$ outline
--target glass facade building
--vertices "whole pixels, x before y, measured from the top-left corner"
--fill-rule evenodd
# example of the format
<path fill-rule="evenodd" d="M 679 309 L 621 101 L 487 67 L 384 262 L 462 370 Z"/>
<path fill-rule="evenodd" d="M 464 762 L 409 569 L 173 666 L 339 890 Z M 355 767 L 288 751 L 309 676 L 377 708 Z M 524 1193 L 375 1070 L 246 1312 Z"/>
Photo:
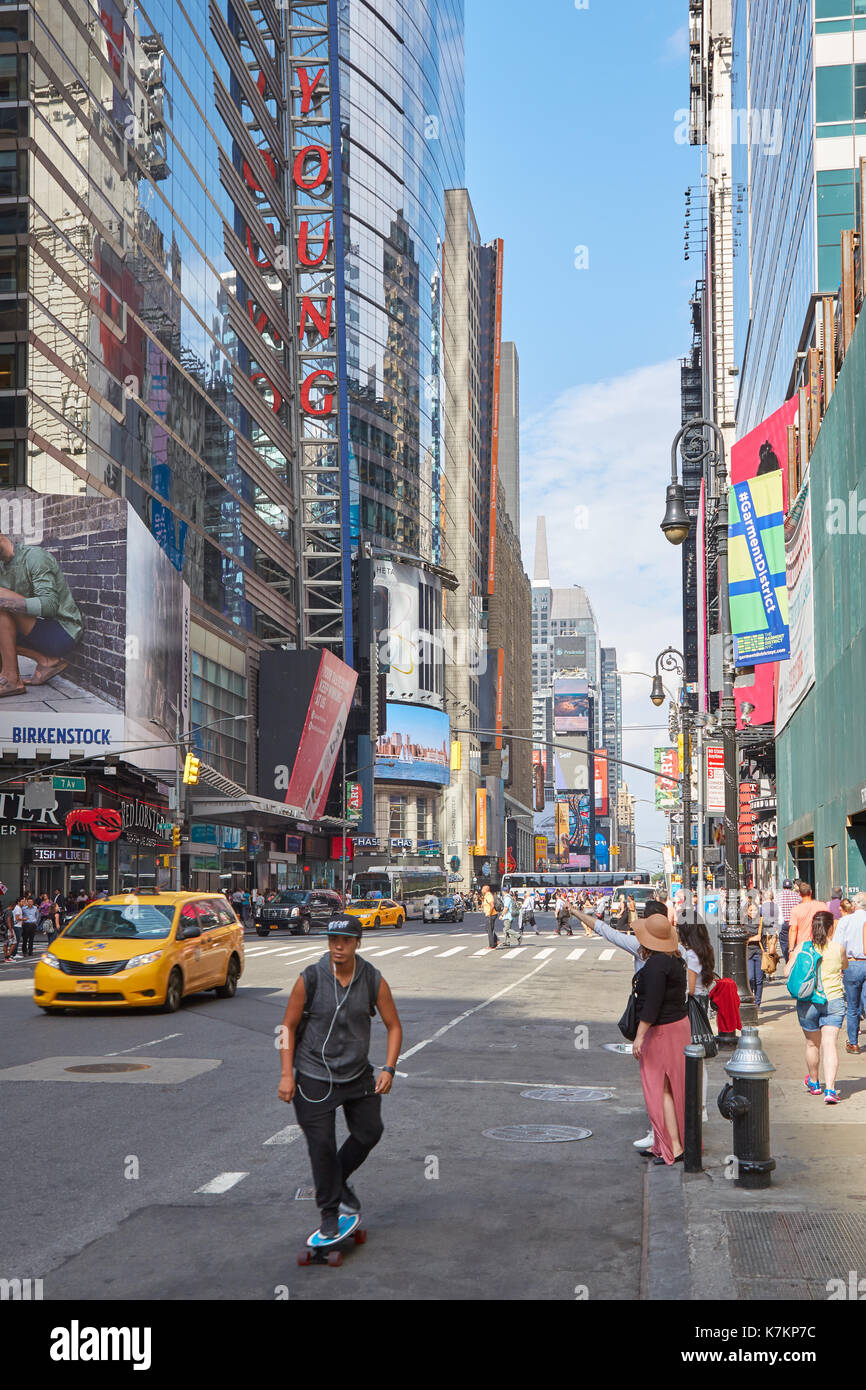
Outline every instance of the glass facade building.
<path fill-rule="evenodd" d="M 349 407 L 349 472 L 359 501 L 353 539 L 378 540 L 431 561 L 442 561 L 442 478 L 444 454 L 441 330 L 445 190 L 464 185 L 463 0 L 381 0 L 375 7 L 360 0 L 342 0 L 338 3 L 346 323 L 346 366 Z"/>
<path fill-rule="evenodd" d="M 859 158 L 866 154 L 866 0 L 733 0 L 732 141 L 736 209 L 734 248 L 735 340 L 740 379 L 737 418 L 738 435 L 747 432 L 785 401 L 814 293 L 835 294 L 841 275 L 840 232 L 855 226 Z"/>

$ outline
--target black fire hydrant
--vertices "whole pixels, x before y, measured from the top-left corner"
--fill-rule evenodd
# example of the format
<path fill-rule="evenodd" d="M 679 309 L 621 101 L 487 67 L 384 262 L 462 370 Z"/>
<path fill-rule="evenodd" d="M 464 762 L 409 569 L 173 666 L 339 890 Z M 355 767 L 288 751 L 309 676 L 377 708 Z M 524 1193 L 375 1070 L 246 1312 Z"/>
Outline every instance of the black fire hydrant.
<path fill-rule="evenodd" d="M 737 1185 L 753 1190 L 771 1186 L 771 1174 L 777 1165 L 770 1152 L 769 1095 L 769 1078 L 776 1070 L 764 1051 L 756 1027 L 744 1027 L 736 1050 L 724 1069 L 731 1079 L 718 1096 L 718 1107 L 723 1117 L 733 1122 L 733 1142 L 734 1180 Z"/>

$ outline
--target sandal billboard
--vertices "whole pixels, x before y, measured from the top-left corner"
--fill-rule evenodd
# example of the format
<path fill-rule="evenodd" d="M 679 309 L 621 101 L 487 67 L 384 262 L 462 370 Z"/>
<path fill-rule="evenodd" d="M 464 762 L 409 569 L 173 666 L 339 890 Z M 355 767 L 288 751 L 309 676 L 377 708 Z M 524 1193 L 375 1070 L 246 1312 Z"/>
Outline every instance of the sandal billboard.
<path fill-rule="evenodd" d="M 60 496 L 14 492 L 0 498 L 0 750 L 26 757 L 48 753 L 59 759 L 123 752 L 125 748 L 160 741 L 153 721 L 174 733 L 176 707 L 187 725 L 189 698 L 189 590 L 163 550 L 126 500 L 82 495 Z M 175 751 L 169 747 L 132 754 L 129 760 L 145 768 L 174 767 Z"/>

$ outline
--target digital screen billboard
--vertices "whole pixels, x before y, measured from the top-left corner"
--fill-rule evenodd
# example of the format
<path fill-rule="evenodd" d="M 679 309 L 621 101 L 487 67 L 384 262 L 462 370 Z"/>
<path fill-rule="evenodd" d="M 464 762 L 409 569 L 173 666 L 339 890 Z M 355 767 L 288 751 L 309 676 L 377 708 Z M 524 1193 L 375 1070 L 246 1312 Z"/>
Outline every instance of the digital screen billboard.
<path fill-rule="evenodd" d="M 450 785 L 450 725 L 448 715 L 443 711 L 405 704 L 387 702 L 387 732 L 377 741 L 375 759 L 375 773 L 377 780 L 414 781 L 444 785 Z"/>
<path fill-rule="evenodd" d="M 608 781 L 608 759 L 607 750 L 599 749 L 594 752 L 593 758 L 594 774 L 594 792 L 595 812 L 597 816 L 604 817 L 608 815 L 608 798 L 609 794 Z"/>
<path fill-rule="evenodd" d="M 589 790 L 589 762 L 588 741 L 586 737 L 574 736 L 558 736 L 554 752 L 555 776 L 556 793 Z"/>
<path fill-rule="evenodd" d="M 307 820 L 319 817 L 324 810 L 357 679 L 357 673 L 328 651 L 262 652 L 259 679 L 259 793 L 300 809 Z"/>
<path fill-rule="evenodd" d="M 162 736 L 154 723 L 174 738 L 176 708 L 187 727 L 189 703 L 189 591 L 180 574 L 126 500 L 79 495 L 61 496 L 11 492 L 0 498 L 0 607 L 14 618 L 14 651 L 4 675 L 7 683 L 0 706 L 0 747 L 29 755 L 38 751 L 64 758 L 87 751 L 106 754 L 144 743 L 158 743 Z M 176 763 L 173 747 L 133 753 L 129 760 L 143 767 L 168 768 Z"/>
<path fill-rule="evenodd" d="M 555 643 L 553 655 L 555 671 L 564 670 L 576 670 L 585 671 L 587 666 L 587 641 L 586 636 L 570 635 L 559 638 Z"/>
<path fill-rule="evenodd" d="M 554 728 L 555 733 L 589 733 L 589 702 L 588 683 L 585 679 L 575 678 L 561 678 L 554 681 L 553 706 Z"/>
<path fill-rule="evenodd" d="M 409 565 L 378 559 L 373 562 L 372 624 L 374 640 L 378 647 L 380 669 L 386 673 L 386 688 L 388 699 L 426 705 L 441 709 L 444 703 L 444 672 L 445 656 L 442 617 L 442 583 L 438 576 Z"/>

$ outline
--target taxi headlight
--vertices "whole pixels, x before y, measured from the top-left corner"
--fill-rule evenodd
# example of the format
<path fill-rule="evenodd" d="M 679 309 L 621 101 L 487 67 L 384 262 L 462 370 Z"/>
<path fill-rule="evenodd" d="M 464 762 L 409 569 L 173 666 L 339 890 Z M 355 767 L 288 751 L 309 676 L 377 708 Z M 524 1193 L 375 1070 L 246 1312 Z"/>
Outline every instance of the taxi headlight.
<path fill-rule="evenodd" d="M 163 953 L 161 949 L 153 952 L 131 957 L 126 964 L 126 968 L 131 968 L 146 965 L 154 962 L 160 958 Z"/>
<path fill-rule="evenodd" d="M 51 967 L 57 969 L 61 968 L 60 960 L 51 952 L 45 952 L 40 958 L 42 962 Z"/>

